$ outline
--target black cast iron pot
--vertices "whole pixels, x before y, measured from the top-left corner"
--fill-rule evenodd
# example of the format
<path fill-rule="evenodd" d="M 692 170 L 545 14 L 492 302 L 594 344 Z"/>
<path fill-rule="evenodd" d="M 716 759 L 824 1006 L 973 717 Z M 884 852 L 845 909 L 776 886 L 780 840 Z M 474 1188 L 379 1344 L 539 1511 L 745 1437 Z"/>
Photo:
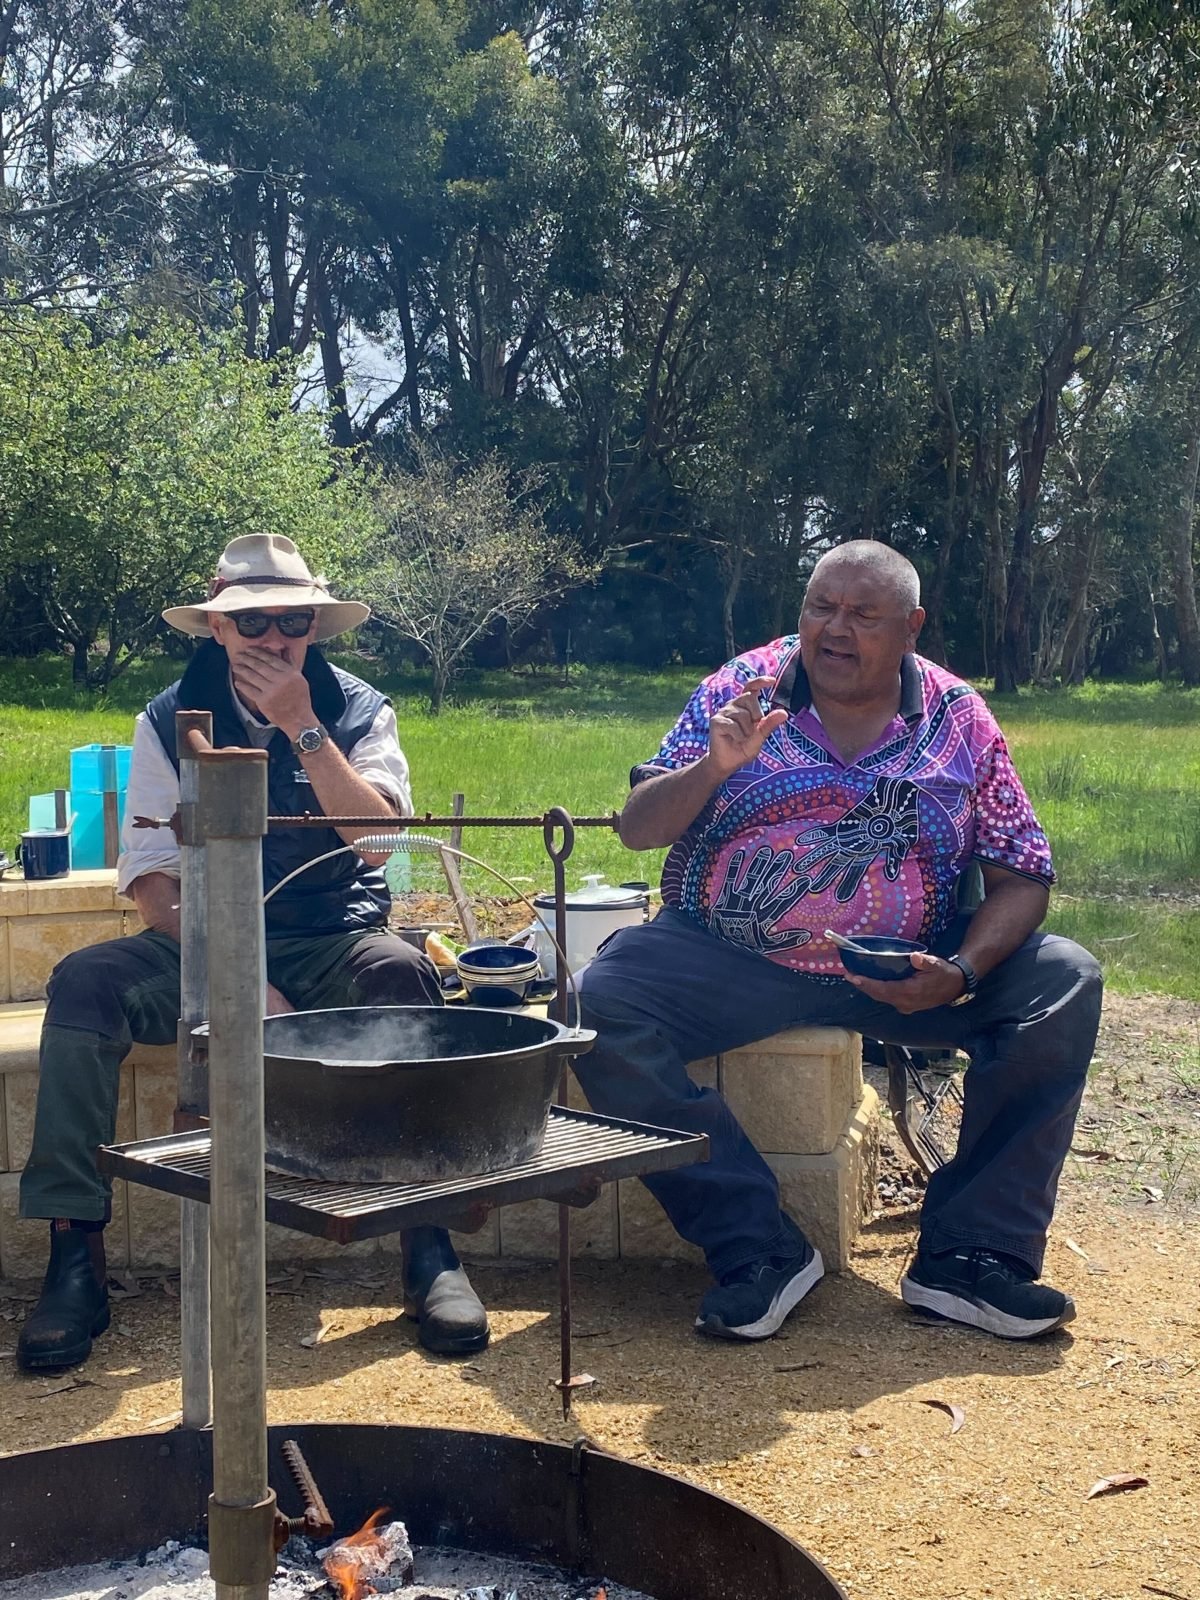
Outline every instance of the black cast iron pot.
<path fill-rule="evenodd" d="M 345 1182 L 423 1182 L 503 1170 L 531 1159 L 539 1153 L 563 1061 L 589 1050 L 595 1035 L 534 1016 L 473 1007 L 379 1007 L 284 1013 L 264 1020 L 265 1116 L 267 1159 L 270 1166 L 300 1176 Z"/>

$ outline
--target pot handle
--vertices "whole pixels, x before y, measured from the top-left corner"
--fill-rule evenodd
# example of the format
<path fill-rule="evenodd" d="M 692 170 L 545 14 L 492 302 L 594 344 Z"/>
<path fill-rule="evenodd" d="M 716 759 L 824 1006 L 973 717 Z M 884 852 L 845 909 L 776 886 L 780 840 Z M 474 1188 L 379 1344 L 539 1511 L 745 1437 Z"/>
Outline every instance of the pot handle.
<path fill-rule="evenodd" d="M 586 1053 L 592 1046 L 597 1036 L 595 1029 L 578 1028 L 574 1030 L 564 1029 L 563 1033 L 550 1043 L 550 1049 L 556 1054 L 568 1058 Z"/>

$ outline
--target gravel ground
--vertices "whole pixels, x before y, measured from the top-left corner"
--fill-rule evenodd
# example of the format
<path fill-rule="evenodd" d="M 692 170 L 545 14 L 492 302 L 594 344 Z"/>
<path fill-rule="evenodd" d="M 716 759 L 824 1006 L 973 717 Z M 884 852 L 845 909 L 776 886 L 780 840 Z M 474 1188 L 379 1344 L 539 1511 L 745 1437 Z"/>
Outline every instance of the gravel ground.
<path fill-rule="evenodd" d="M 1064 1178 L 1046 1275 L 1076 1297 L 1078 1318 L 1066 1331 L 1025 1345 L 914 1319 L 898 1302 L 896 1288 L 915 1238 L 918 1189 L 901 1153 L 884 1165 L 892 1193 L 861 1237 L 850 1271 L 824 1282 L 776 1339 L 748 1348 L 700 1340 L 690 1326 L 705 1275 L 689 1266 L 581 1261 L 575 1272 L 576 1364 L 596 1377 L 564 1425 L 552 1381 L 558 1371 L 555 1268 L 481 1261 L 471 1272 L 492 1316 L 492 1346 L 465 1364 L 429 1358 L 399 1315 L 395 1266 L 354 1257 L 298 1272 L 271 1292 L 270 1420 L 420 1422 L 568 1441 L 583 1433 L 597 1446 L 721 1492 L 782 1527 L 828 1565 L 853 1600 L 1142 1600 L 1200 1600 L 1196 1483 L 1200 1477 L 1200 1235 L 1195 1224 L 1200 1083 L 1195 1074 L 1200 1007 L 1145 997 L 1109 1001 L 1096 1076 Z M 140 1297 L 118 1307 L 113 1329 L 74 1378 L 51 1381 L 21 1375 L 0 1359 L 0 1450 L 11 1451 L 172 1426 L 178 1417 L 178 1303 L 161 1280 L 142 1280 Z M 10 1352 L 36 1285 L 0 1286 L 0 1352 Z M 1144 1487 L 1086 1498 L 1093 1484 L 1121 1472 L 1148 1479 Z M 945 1404 L 961 1408 L 966 1421 L 954 1434 Z M 326 1331 L 319 1345 L 302 1344 L 319 1322 Z"/>

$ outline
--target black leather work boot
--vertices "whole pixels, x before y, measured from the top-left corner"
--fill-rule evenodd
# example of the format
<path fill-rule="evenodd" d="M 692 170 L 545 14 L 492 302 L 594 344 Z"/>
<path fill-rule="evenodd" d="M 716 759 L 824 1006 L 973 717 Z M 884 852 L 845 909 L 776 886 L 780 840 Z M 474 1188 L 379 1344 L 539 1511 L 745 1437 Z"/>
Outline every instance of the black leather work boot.
<path fill-rule="evenodd" d="M 489 1330 L 485 1309 L 473 1290 L 445 1229 L 422 1227 L 402 1232 L 404 1313 L 417 1321 L 419 1342 L 431 1352 L 448 1355 L 466 1355 L 487 1347 Z"/>
<path fill-rule="evenodd" d="M 69 1367 L 85 1361 L 91 1352 L 93 1339 L 108 1328 L 110 1320 L 103 1228 L 86 1229 L 56 1221 L 51 1224 L 50 1258 L 40 1297 L 19 1335 L 16 1354 L 17 1364 L 25 1370 L 40 1371 Z"/>

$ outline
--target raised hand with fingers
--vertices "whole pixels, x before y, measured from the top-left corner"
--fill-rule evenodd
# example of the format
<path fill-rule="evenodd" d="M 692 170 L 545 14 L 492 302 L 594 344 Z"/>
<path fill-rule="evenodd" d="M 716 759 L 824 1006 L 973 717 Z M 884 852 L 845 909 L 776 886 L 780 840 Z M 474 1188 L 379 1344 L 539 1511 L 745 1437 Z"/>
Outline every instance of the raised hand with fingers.
<path fill-rule="evenodd" d="M 746 683 L 741 693 L 712 716 L 709 726 L 708 762 L 724 779 L 754 759 L 774 730 L 787 722 L 787 711 L 778 708 L 764 712 L 760 697 L 763 691 L 773 687 L 773 679 L 757 676 Z"/>
<path fill-rule="evenodd" d="M 300 667 L 266 649 L 249 648 L 239 653 L 232 666 L 235 688 L 246 703 L 256 707 L 274 724 L 291 737 L 315 721 L 309 686 Z"/>

